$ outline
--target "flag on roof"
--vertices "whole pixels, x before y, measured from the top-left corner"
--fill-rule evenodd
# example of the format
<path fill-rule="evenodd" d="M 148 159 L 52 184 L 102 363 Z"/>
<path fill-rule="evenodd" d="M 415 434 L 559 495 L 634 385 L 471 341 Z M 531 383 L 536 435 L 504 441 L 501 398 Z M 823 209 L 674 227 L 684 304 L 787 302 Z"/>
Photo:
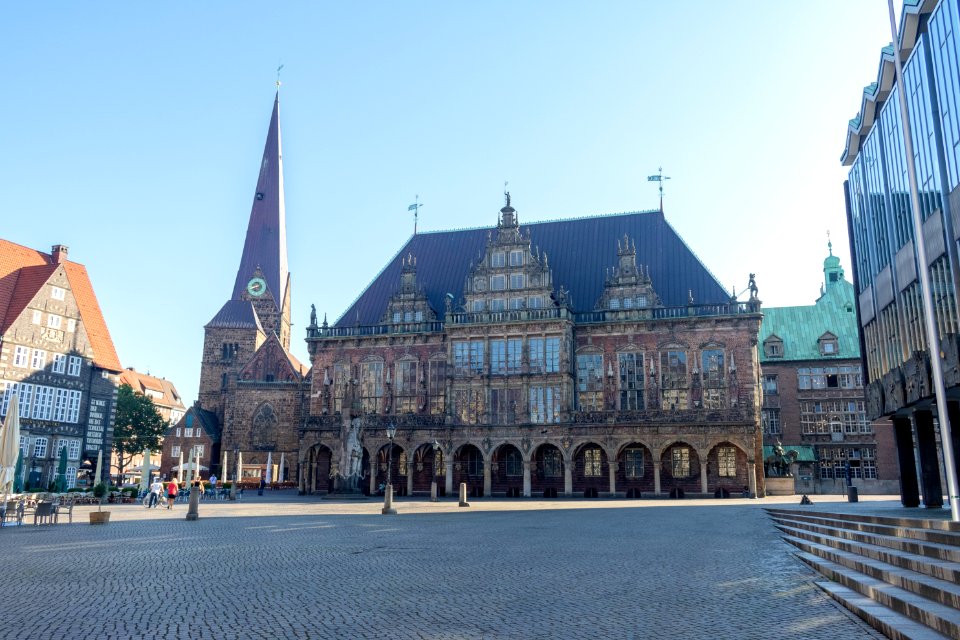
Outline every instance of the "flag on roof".
<path fill-rule="evenodd" d="M 418 204 L 412 204 L 408 206 L 408 211 L 413 211 L 417 209 L 418 208 Z"/>

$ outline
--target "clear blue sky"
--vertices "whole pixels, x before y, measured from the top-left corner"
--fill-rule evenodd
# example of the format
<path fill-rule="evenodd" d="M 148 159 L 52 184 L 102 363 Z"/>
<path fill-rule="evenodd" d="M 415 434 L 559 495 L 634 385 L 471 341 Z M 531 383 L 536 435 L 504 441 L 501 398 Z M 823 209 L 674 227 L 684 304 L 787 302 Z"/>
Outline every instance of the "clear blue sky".
<path fill-rule="evenodd" d="M 47 252 L 55 242 L 69 245 L 71 259 L 87 265 L 122 363 L 173 380 L 188 404 L 196 397 L 204 326 L 232 292 L 272 104 L 276 67 L 283 63 L 281 105 L 295 355 L 307 362 L 303 337 L 311 302 L 334 321 L 413 232 L 408 206 L 420 193 L 422 231 L 495 225 L 506 179 L 521 222 L 657 208 L 658 193 L 646 177 L 664 166 L 666 217 L 726 288 L 745 289 L 753 271 L 766 306 L 811 304 L 818 294 L 828 229 L 850 274 L 840 162 L 848 121 L 859 109 L 863 86 L 875 80 L 881 47 L 890 41 L 885 0 L 618 2 L 434 2 L 11 3 L 0 23 L 0 143 L 0 237 Z"/>

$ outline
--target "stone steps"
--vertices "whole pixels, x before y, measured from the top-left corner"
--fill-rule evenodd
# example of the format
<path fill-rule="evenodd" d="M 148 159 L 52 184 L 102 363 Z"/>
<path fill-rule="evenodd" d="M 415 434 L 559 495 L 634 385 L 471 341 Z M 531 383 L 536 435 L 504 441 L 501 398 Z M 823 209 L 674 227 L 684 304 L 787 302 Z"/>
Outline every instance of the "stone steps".
<path fill-rule="evenodd" d="M 800 511 L 784 509 L 767 509 L 786 541 L 797 548 L 796 556 L 831 581 L 817 583 L 832 597 L 887 636 L 899 639 L 960 638 L 960 526 L 950 521 Z"/>

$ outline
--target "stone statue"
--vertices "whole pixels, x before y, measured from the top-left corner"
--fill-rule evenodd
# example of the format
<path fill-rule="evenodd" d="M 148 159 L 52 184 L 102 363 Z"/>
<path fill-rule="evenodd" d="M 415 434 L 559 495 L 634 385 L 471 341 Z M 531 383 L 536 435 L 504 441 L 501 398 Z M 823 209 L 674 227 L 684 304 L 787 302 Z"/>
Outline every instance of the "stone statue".
<path fill-rule="evenodd" d="M 362 470 L 363 455 L 362 438 L 363 429 L 362 418 L 356 417 L 344 422 L 341 437 L 341 448 L 339 453 L 338 464 L 332 468 L 331 476 L 336 476 L 337 492 L 346 493 L 357 493 L 360 489 L 360 480 L 364 478 Z"/>
<path fill-rule="evenodd" d="M 310 322 L 310 326 L 316 326 L 317 324 L 317 316 L 315 306 L 314 304 L 311 304 Z"/>
<path fill-rule="evenodd" d="M 781 442 L 777 440 L 773 448 L 774 453 L 773 460 L 769 467 L 771 475 L 780 476 L 790 476 L 790 465 L 793 461 L 793 457 L 786 453 Z"/>
<path fill-rule="evenodd" d="M 749 281 L 748 285 L 751 299 L 756 299 L 758 292 L 758 288 L 755 281 L 755 274 L 750 272 L 749 277 Z"/>

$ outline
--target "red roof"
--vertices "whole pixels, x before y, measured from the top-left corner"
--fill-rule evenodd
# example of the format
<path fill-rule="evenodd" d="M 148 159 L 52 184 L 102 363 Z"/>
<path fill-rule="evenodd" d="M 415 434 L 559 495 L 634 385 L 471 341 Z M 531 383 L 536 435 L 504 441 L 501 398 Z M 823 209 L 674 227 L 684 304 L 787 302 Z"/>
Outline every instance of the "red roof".
<path fill-rule="evenodd" d="M 50 254 L 42 252 L 0 239 L 0 334 L 4 333 L 23 312 L 26 307 L 59 266 Z M 81 318 L 94 353 L 93 364 L 98 367 L 112 371 L 121 372 L 122 368 L 86 270 L 83 265 L 66 260 L 62 263 L 72 291 L 77 302 Z"/>

